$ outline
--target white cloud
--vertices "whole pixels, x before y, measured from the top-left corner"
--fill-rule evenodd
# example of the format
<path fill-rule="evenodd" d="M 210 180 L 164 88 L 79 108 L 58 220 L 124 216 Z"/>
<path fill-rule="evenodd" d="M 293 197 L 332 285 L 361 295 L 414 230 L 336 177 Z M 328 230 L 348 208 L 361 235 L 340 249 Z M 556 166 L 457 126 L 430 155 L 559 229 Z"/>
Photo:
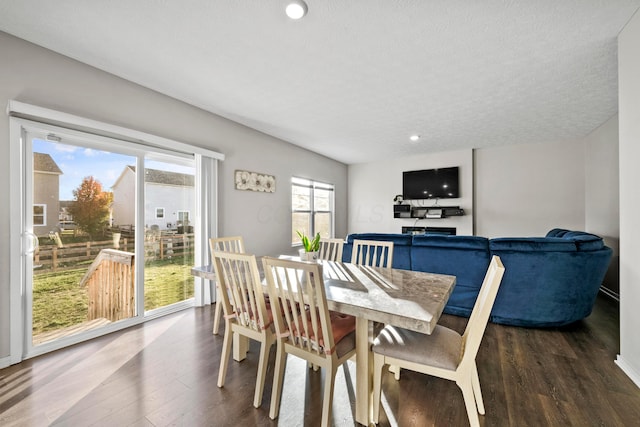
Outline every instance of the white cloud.
<path fill-rule="evenodd" d="M 76 151 L 79 147 L 75 146 L 67 145 L 59 143 L 54 143 L 56 144 L 50 144 L 54 147 L 55 151 L 61 152 L 72 153 Z"/>

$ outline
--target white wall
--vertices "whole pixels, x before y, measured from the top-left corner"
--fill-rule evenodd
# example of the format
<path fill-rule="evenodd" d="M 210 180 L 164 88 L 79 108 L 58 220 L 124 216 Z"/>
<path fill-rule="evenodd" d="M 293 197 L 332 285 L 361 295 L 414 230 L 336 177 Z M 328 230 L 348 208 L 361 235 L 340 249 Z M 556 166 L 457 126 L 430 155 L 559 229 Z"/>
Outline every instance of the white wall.
<path fill-rule="evenodd" d="M 242 234 L 245 239 L 247 250 L 259 254 L 276 254 L 291 251 L 290 208 L 290 179 L 292 175 L 311 178 L 336 184 L 336 234 L 346 235 L 347 166 L 297 147 L 111 75 L 11 36 L 0 32 L 0 51 L 2 55 L 0 70 L 0 105 L 4 109 L 8 101 L 12 99 L 129 128 L 215 150 L 226 155 L 226 160 L 219 165 L 219 231 L 221 235 Z M 0 236 L 6 242 L 9 234 L 9 118 L 0 114 Z M 9 314 L 9 249 L 7 243 L 0 246 L 0 361 L 8 355 Z M 234 190 L 233 175 L 235 168 L 276 175 L 276 193 L 268 194 Z"/>
<path fill-rule="evenodd" d="M 147 182 L 145 185 L 145 227 L 149 228 L 153 225 L 157 225 L 161 231 L 167 229 L 167 223 L 171 223 L 175 229 L 178 225 L 178 217 L 177 212 L 184 210 L 189 211 L 189 218 L 191 227 L 195 223 L 194 219 L 195 197 L 195 188 L 192 186 L 182 186 L 161 184 L 153 182 Z M 164 208 L 164 218 L 160 219 L 156 218 L 156 208 Z"/>
<path fill-rule="evenodd" d="M 640 301 L 640 237 L 640 223 L 639 219 L 640 205 L 640 192 L 638 186 L 640 179 L 640 57 L 640 14 L 637 12 L 621 32 L 618 39 L 619 82 L 620 192 L 620 350 L 617 362 L 640 387 L 640 334 L 637 329 L 640 324 L 640 311 L 637 306 Z"/>
<path fill-rule="evenodd" d="M 131 225 L 135 224 L 135 213 L 136 205 L 130 201 L 135 200 L 136 176 L 132 169 L 126 166 L 113 189 L 113 196 L 112 213 L 113 225 Z"/>
<path fill-rule="evenodd" d="M 584 143 L 580 141 L 515 145 L 479 149 L 475 151 L 475 182 L 476 234 L 487 237 L 528 236 L 544 236 L 551 228 L 558 227 L 577 230 L 585 230 L 585 160 Z"/>
<path fill-rule="evenodd" d="M 392 233 L 400 233 L 402 226 L 414 226 L 456 227 L 458 235 L 473 235 L 473 153 L 471 149 L 451 152 L 424 154 L 363 164 L 349 165 L 348 170 L 349 177 L 348 224 L 349 233 L 373 232 Z M 406 171 L 446 167 L 459 166 L 460 190 L 460 199 L 439 199 L 438 204 L 442 206 L 461 206 L 467 215 L 440 219 L 406 219 L 394 218 L 393 207 L 395 195 L 402 194 L 402 172 Z M 414 204 L 434 205 L 435 200 L 413 201 Z"/>
<path fill-rule="evenodd" d="M 603 237 L 606 245 L 612 248 L 614 252 L 609 270 L 604 281 L 604 285 L 615 294 L 619 294 L 619 239 L 620 235 L 619 184 L 619 148 L 618 115 L 616 114 L 610 119 L 585 138 L 586 159 L 585 174 L 586 191 L 585 196 L 585 230 Z"/>

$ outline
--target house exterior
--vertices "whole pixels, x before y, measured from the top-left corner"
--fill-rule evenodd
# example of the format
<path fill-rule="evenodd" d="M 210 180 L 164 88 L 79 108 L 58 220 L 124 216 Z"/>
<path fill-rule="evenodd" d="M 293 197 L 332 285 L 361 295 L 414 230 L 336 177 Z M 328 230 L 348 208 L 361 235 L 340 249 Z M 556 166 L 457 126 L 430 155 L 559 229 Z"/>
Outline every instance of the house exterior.
<path fill-rule="evenodd" d="M 146 168 L 145 173 L 145 228 L 152 228 L 162 230 L 176 230 L 184 226 L 188 227 L 193 215 L 193 206 L 195 206 L 195 179 L 194 175 Z M 126 166 L 112 187 L 113 194 L 112 217 L 112 225 L 127 226 L 135 224 L 135 204 L 131 202 L 135 199 L 136 166 Z"/>
<path fill-rule="evenodd" d="M 59 194 L 59 176 L 64 173 L 49 154 L 41 153 L 33 153 L 34 170 L 33 183 L 33 227 L 35 236 L 44 236 L 57 227 L 60 209 Z"/>

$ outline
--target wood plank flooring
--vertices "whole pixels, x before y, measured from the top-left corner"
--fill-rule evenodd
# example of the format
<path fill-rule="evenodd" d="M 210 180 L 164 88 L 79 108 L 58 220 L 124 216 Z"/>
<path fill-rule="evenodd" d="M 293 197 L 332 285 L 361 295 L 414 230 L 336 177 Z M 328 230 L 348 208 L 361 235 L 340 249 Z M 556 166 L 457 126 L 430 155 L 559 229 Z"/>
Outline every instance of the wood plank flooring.
<path fill-rule="evenodd" d="M 262 407 L 255 409 L 252 404 L 259 347 L 253 343 L 247 361 L 231 363 L 224 389 L 216 386 L 222 338 L 211 334 L 213 307 L 187 310 L 0 370 L 0 426 L 315 426 L 320 422 L 323 373 L 307 369 L 305 363 L 290 357 L 285 378 L 282 406 L 278 420 L 272 422 L 268 416 L 274 353 L 272 352 Z M 590 318 L 565 328 L 548 330 L 528 329 L 489 324 L 477 360 L 487 415 L 480 416 L 481 426 L 640 426 L 640 389 L 613 363 L 618 351 L 618 307 L 614 301 L 601 295 Z M 384 374 L 381 426 L 467 426 L 468 422 L 461 393 L 455 384 L 403 370 L 401 380 L 396 382 L 391 374 Z M 337 426 L 353 426 L 355 365 L 350 361 L 347 369 L 341 369 L 337 376 L 332 423 Z M 464 329 L 467 319 L 444 315 L 441 323 L 460 331 Z"/>

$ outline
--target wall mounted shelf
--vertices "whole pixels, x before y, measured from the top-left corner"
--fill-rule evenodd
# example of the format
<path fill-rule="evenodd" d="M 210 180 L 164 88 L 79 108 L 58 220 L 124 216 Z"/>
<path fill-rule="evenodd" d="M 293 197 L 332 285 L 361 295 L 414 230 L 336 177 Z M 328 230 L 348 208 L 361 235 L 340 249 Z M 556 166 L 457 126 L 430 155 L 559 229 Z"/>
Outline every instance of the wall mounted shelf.
<path fill-rule="evenodd" d="M 394 205 L 394 218 L 415 218 L 438 219 L 455 216 L 461 216 L 465 215 L 464 209 L 460 208 L 460 206 L 428 206 L 430 207 L 423 206 L 401 205 Z"/>

